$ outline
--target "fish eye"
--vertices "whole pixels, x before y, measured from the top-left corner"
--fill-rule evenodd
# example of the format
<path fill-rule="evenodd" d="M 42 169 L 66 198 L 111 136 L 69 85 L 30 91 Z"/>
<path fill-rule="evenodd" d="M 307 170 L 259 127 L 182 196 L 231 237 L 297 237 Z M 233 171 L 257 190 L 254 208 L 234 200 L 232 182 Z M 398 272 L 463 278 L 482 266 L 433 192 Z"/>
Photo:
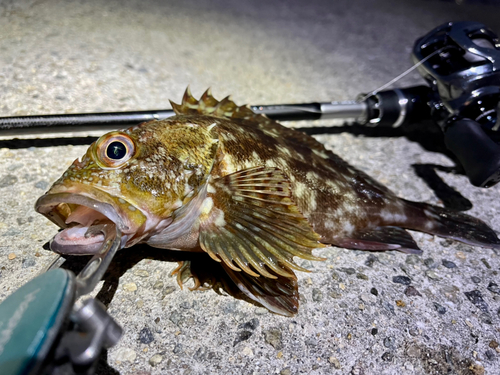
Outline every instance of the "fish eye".
<path fill-rule="evenodd" d="M 127 148 L 125 144 L 119 141 L 114 141 L 108 145 L 106 150 L 106 154 L 108 158 L 115 160 L 119 160 L 124 158 L 127 153 Z"/>
<path fill-rule="evenodd" d="M 105 168 L 115 168 L 124 165 L 135 153 L 135 146 L 133 140 L 128 135 L 117 132 L 112 132 L 102 137 L 97 142 L 96 147 L 98 163 Z"/>

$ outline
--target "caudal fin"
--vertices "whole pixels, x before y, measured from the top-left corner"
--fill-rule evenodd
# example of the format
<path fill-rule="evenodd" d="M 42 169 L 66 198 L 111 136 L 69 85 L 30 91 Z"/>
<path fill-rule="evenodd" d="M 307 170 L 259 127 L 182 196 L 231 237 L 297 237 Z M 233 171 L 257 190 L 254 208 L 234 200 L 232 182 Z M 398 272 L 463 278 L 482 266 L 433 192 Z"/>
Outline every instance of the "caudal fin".
<path fill-rule="evenodd" d="M 404 200 L 406 216 L 410 219 L 404 225 L 405 228 L 424 232 L 460 241 L 470 245 L 478 246 L 495 249 L 500 249 L 500 240 L 495 232 L 487 224 L 480 220 L 471 216 L 462 213 L 449 210 L 444 208 L 423 203 L 408 201 Z"/>

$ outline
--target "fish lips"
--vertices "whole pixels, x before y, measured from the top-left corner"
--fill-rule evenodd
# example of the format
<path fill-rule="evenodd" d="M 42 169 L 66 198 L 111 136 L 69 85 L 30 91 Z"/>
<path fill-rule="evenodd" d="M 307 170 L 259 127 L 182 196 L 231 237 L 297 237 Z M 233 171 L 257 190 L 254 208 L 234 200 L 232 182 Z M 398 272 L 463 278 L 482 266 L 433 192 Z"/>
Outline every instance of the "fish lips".
<path fill-rule="evenodd" d="M 128 220 L 124 222 L 124 216 L 120 214 L 114 205 L 93 198 L 85 195 L 73 193 L 51 193 L 49 192 L 38 199 L 35 205 L 35 210 L 46 217 L 64 230 L 58 233 L 52 240 L 50 246 L 52 250 L 60 254 L 83 255 L 90 255 L 99 252 L 102 246 L 104 239 L 104 235 L 100 229 L 99 225 L 87 224 L 78 221 L 71 223 L 66 222 L 69 216 L 79 208 L 88 208 L 92 217 L 102 218 L 110 224 L 112 223 L 117 226 L 122 233 L 122 247 L 124 247 L 128 239 L 136 233 L 139 228 L 133 228 L 133 223 Z"/>

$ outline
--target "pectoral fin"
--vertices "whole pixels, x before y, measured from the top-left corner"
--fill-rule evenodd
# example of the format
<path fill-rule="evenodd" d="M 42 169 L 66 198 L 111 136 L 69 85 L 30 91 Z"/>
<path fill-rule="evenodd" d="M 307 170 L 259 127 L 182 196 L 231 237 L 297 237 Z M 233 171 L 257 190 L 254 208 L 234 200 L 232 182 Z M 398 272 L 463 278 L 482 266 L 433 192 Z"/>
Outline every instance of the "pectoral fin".
<path fill-rule="evenodd" d="M 229 175 L 213 181 L 208 189 L 209 211 L 201 214 L 199 245 L 215 260 L 223 263 L 230 270 L 238 272 L 242 271 L 254 277 L 262 276 L 273 279 L 280 277 L 295 278 L 290 269 L 308 271 L 293 262 L 293 256 L 311 260 L 324 260 L 311 254 L 313 249 L 323 247 L 318 241 L 320 237 L 312 228 L 306 218 L 302 215 L 292 199 L 291 186 L 286 176 L 277 168 L 256 167 Z"/>

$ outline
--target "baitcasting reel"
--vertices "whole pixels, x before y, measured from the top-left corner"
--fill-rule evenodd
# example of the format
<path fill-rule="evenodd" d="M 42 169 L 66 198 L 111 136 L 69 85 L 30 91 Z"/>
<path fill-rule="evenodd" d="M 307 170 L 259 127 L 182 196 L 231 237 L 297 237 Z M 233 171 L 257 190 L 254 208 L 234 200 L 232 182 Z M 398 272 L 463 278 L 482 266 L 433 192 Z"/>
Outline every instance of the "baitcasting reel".
<path fill-rule="evenodd" d="M 446 145 L 455 154 L 462 164 L 472 184 L 476 186 L 489 187 L 500 181 L 500 147 L 498 143 L 500 137 L 498 116 L 500 95 L 500 42 L 497 36 L 482 24 L 474 22 L 451 22 L 438 27 L 415 42 L 412 56 L 419 72 L 430 86 L 433 94 L 429 103 L 433 117 L 444 131 Z"/>

